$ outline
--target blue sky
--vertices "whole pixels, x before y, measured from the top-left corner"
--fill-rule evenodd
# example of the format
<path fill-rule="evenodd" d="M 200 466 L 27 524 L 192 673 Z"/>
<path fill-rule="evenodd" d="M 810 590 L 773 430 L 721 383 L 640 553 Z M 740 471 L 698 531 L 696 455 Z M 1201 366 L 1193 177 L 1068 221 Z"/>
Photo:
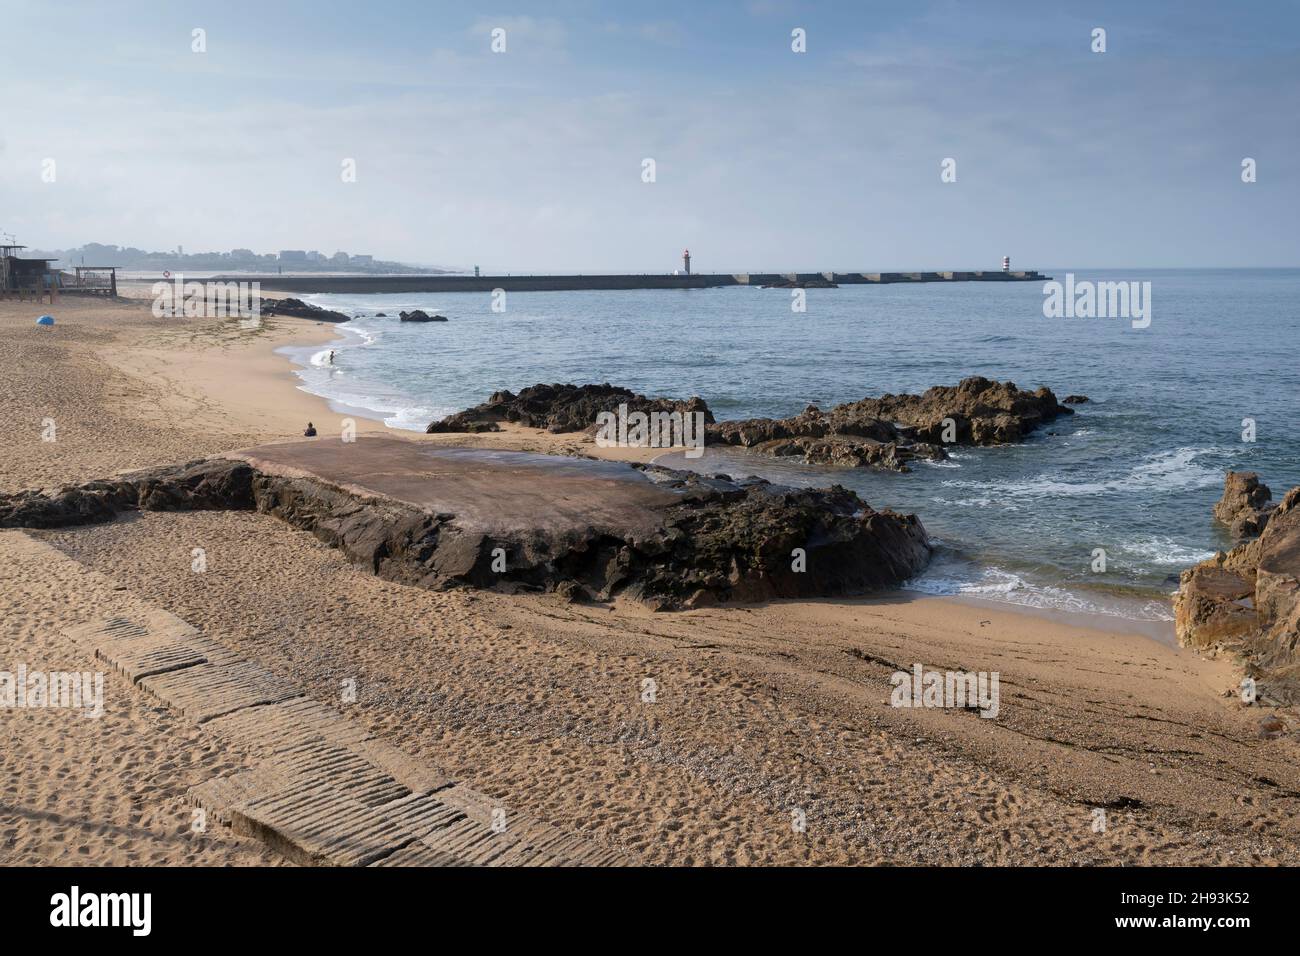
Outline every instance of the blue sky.
<path fill-rule="evenodd" d="M 513 7 L 459 3 L 293 2 L 37 3 L 7 1 L 0 50 L 6 81 L 0 116 L 0 229 L 44 249 L 96 241 L 159 249 L 306 248 L 497 271 L 668 271 L 688 245 L 699 271 L 994 268 L 1005 253 L 1023 267 L 1300 266 L 1300 3 L 1019 3 L 929 2 L 537 3 Z M 1240 181 L 1244 157 L 1258 161 L 1258 182 Z M 791 29 L 807 31 L 807 53 L 791 52 Z M 940 163 L 955 158 L 957 182 L 940 182 Z M 1106 53 L 1090 51 L 1094 27 L 1106 29 Z M 506 30 L 506 53 L 491 52 L 491 30 Z M 641 181 L 644 158 L 656 160 L 656 182 Z M 206 30 L 206 53 L 191 51 L 195 28 Z M 343 160 L 356 160 L 356 182 L 341 181 Z M 55 182 L 41 181 L 44 160 L 55 160 Z"/>

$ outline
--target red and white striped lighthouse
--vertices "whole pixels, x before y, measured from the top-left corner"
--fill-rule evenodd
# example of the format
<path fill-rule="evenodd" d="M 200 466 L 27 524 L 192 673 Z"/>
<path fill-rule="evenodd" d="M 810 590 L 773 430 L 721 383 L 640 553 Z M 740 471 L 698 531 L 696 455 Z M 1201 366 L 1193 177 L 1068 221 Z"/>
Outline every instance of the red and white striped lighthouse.
<path fill-rule="evenodd" d="M 690 254 L 689 249 L 685 249 L 683 255 L 683 265 L 685 274 L 689 276 L 691 271 L 690 266 Z"/>
<path fill-rule="evenodd" d="M 1005 274 L 1010 271 L 1010 260 L 1009 256 L 1004 256 L 1002 259 L 1002 270 Z"/>

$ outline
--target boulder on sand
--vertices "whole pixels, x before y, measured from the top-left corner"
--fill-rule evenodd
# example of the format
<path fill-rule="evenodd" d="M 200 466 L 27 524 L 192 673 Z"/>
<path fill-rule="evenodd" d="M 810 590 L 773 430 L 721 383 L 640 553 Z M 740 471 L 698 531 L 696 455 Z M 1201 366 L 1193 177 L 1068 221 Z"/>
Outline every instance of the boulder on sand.
<path fill-rule="evenodd" d="M 1295 487 L 1271 510 L 1260 535 L 1181 573 L 1179 590 L 1174 598 L 1175 631 L 1181 645 L 1204 650 L 1225 650 L 1240 657 L 1271 699 L 1292 703 L 1300 702 L 1300 487 Z M 1267 501 L 1267 490 L 1254 475 L 1229 473 L 1224 494 L 1225 514 L 1242 502 L 1253 508 Z"/>
<path fill-rule="evenodd" d="M 295 298 L 268 299 L 264 297 L 259 304 L 261 313 L 268 316 L 283 315 L 332 322 L 344 322 L 351 321 L 351 317 L 340 312 L 324 309 Z"/>

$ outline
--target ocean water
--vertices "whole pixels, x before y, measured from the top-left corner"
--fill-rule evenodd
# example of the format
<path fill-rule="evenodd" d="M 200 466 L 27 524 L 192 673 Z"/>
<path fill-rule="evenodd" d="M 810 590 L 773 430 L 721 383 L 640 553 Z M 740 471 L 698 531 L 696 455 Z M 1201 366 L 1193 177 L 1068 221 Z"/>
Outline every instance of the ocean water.
<path fill-rule="evenodd" d="M 794 415 L 811 402 L 823 407 L 889 392 L 916 392 L 976 374 L 1092 399 L 1019 446 L 958 449 L 949 462 L 916 464 L 910 475 L 804 466 L 712 446 L 699 460 L 668 453 L 661 463 L 715 473 L 756 474 L 789 484 L 850 486 L 875 508 L 917 512 L 940 550 L 931 568 L 909 586 L 929 593 L 966 594 L 1037 606 L 1166 621 L 1178 571 L 1232 543 L 1209 515 L 1227 469 L 1257 470 L 1278 496 L 1300 481 L 1300 372 L 1291 347 L 1300 331 L 1300 270 L 1074 271 L 1077 280 L 1151 281 L 1151 325 L 1135 330 L 1128 319 L 1044 318 L 1041 283 L 904 284 L 807 290 L 807 312 L 792 312 L 790 290 L 733 289 L 509 293 L 505 313 L 493 313 L 489 294 L 317 295 L 309 301 L 359 317 L 344 325 L 332 367 L 322 349 L 289 349 L 305 390 L 329 398 L 337 410 L 376 417 L 397 428 L 420 430 L 431 420 L 483 401 L 492 391 L 544 382 L 611 382 L 651 395 L 705 398 L 717 418 Z M 396 312 L 414 307 L 448 316 L 448 323 L 400 324 Z M 1256 441 L 1243 441 L 1243 418 L 1255 420 Z M 1093 572 L 1095 548 L 1106 551 L 1106 572 Z M 1043 270 L 1063 280 L 1065 269 Z"/>

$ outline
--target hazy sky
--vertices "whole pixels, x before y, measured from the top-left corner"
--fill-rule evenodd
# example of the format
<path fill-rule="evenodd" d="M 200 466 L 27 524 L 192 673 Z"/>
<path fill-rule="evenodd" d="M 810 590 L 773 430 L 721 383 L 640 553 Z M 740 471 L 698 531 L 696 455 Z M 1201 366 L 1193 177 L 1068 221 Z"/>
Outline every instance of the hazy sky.
<path fill-rule="evenodd" d="M 998 3 L 994 2 L 561 2 L 506 6 L 424 2 L 2 2 L 0 126 L 0 229 L 37 248 L 68 247 L 91 241 L 185 251 L 300 248 L 497 271 L 670 271 L 688 245 L 697 271 L 995 268 L 1006 253 L 1018 267 L 1300 265 L 1300 4 L 1293 2 Z M 941 183 L 941 161 L 955 158 L 957 182 Z M 1258 182 L 1242 183 L 1244 157 L 1256 159 Z M 1106 29 L 1106 53 L 1091 52 L 1094 27 Z M 506 52 L 491 52 L 492 29 L 505 29 Z M 807 53 L 791 51 L 793 29 L 805 29 Z M 192 52 L 194 29 L 206 30 L 206 53 Z M 356 182 L 342 182 L 343 160 L 356 160 Z M 656 182 L 641 181 L 645 158 L 656 160 Z M 54 159 L 55 182 L 41 181 L 46 159 Z"/>

